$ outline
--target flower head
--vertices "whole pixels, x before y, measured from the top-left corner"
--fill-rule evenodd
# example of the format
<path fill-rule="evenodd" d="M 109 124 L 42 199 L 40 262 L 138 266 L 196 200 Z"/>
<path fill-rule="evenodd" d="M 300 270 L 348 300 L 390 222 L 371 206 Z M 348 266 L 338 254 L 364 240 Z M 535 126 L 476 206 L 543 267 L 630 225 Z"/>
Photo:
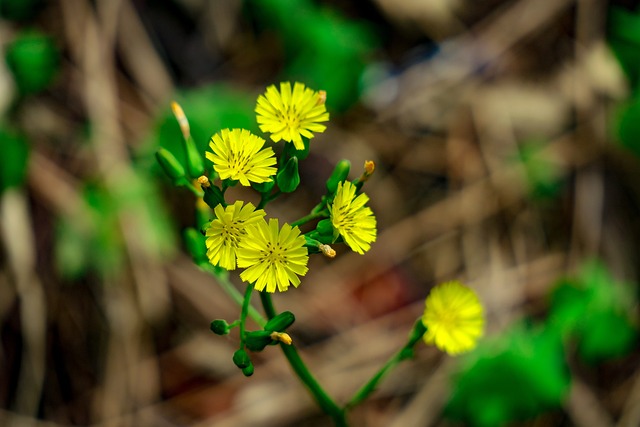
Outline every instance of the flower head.
<path fill-rule="evenodd" d="M 484 321 L 483 308 L 475 292 L 457 281 L 451 281 L 439 285 L 434 288 L 426 299 L 424 313 L 422 317 L 422 321 L 427 330 L 423 337 L 424 341 L 428 344 L 434 344 L 440 349 L 452 355 L 458 354 L 474 349 L 478 340 L 483 335 Z"/>
<path fill-rule="evenodd" d="M 275 155 L 271 147 L 262 149 L 265 140 L 244 129 L 225 129 L 211 137 L 210 147 L 213 152 L 206 152 L 206 158 L 213 162 L 215 171 L 219 174 L 221 179 L 239 180 L 242 185 L 249 186 L 251 181 L 257 183 L 269 182 L 277 170 L 274 166 L 276 162 Z"/>
<path fill-rule="evenodd" d="M 347 245 L 357 253 L 362 254 L 370 249 L 370 244 L 376 240 L 377 231 L 376 228 L 376 219 L 371 209 L 365 206 L 369 199 L 364 193 L 356 196 L 356 187 L 349 181 L 339 183 L 333 203 L 330 210 L 331 221 L 333 226 L 343 238 Z"/>
<path fill-rule="evenodd" d="M 290 82 L 282 82 L 278 91 L 274 85 L 269 86 L 264 94 L 258 97 L 256 109 L 258 123 L 261 131 L 271 133 L 271 138 L 275 143 L 283 139 L 288 142 L 292 142 L 297 150 L 304 150 L 302 136 L 310 139 L 315 135 L 311 132 L 324 132 L 326 126 L 319 123 L 329 121 L 329 114 L 324 103 L 327 94 L 322 91 L 316 92 L 306 87 L 301 83 L 296 82 L 292 91 Z"/>
<path fill-rule="evenodd" d="M 273 293 L 277 289 L 281 292 L 286 291 L 291 283 L 296 287 L 300 284 L 299 276 L 304 276 L 307 272 L 308 252 L 305 246 L 305 238 L 301 235 L 298 227 L 292 227 L 286 223 L 279 229 L 278 219 L 270 219 L 268 224 L 263 220 L 247 229 L 247 237 L 241 241 L 237 252 L 238 258 L 238 266 L 247 269 L 240 274 L 241 279 L 246 282 L 253 282 L 256 290 L 261 291 L 266 288 L 267 292 Z"/>
<path fill-rule="evenodd" d="M 246 235 L 246 227 L 256 223 L 261 220 L 266 215 L 265 211 L 261 209 L 257 210 L 251 203 L 247 203 L 243 208 L 243 201 L 236 201 L 235 203 L 224 208 L 219 203 L 214 210 L 217 219 L 212 220 L 205 232 L 206 238 L 207 256 L 211 264 L 220 266 L 228 270 L 232 270 L 236 268 L 236 253 L 239 244 Z"/>

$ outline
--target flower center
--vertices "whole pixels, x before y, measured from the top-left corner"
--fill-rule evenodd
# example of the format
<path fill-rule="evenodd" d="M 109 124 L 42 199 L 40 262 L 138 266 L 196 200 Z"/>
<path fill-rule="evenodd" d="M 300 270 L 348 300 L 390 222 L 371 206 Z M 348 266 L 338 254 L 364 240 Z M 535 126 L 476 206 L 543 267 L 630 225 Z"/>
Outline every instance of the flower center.
<path fill-rule="evenodd" d="M 266 249 L 264 252 L 264 260 L 271 264 L 285 264 L 287 260 L 286 252 L 278 245 L 267 241 Z"/>

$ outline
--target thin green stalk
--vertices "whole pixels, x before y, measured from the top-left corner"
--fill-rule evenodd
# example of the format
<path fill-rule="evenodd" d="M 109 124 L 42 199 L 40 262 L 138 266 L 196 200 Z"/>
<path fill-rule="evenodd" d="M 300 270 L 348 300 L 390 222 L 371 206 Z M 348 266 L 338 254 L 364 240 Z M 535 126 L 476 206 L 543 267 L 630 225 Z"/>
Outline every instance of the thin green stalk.
<path fill-rule="evenodd" d="M 413 357 L 413 348 L 425 333 L 426 329 L 420 318 L 415 323 L 413 328 L 409 336 L 407 343 L 384 364 L 381 368 L 363 387 L 359 389 L 346 405 L 345 410 L 349 409 L 357 405 L 367 398 L 376 388 L 378 384 L 384 377 L 387 373 L 401 362 Z"/>
<path fill-rule="evenodd" d="M 242 295 L 233 285 L 226 276 L 220 275 L 216 275 L 212 270 L 208 270 L 215 276 L 218 282 L 227 295 L 237 304 L 242 307 L 244 300 Z M 261 327 L 263 328 L 267 322 L 264 318 L 253 306 L 249 305 L 248 310 L 248 316 L 253 320 Z"/>
<path fill-rule="evenodd" d="M 337 427 L 347 427 L 347 423 L 344 410 L 339 407 L 320 385 L 310 372 L 293 345 L 286 345 L 281 342 L 280 346 L 284 354 L 292 368 L 301 381 L 307 388 L 323 411 L 331 417 Z M 261 301 L 267 316 L 270 319 L 276 315 L 276 311 L 273 305 L 270 294 L 266 292 L 260 292 Z"/>
<path fill-rule="evenodd" d="M 183 183 L 184 186 L 192 192 L 195 196 L 200 198 L 204 196 L 204 192 L 195 187 L 188 179 L 185 179 Z"/>
<path fill-rule="evenodd" d="M 282 194 L 280 190 L 278 190 L 271 194 L 261 193 L 261 199 L 257 207 L 257 209 L 261 209 L 265 207 L 268 203 L 272 201 L 278 197 Z"/>
<path fill-rule="evenodd" d="M 254 284 L 252 283 L 247 285 L 245 292 L 244 298 L 241 311 L 239 328 L 240 340 L 240 349 L 244 349 L 245 335 L 245 327 L 246 319 L 250 305 L 251 296 L 254 288 Z"/>
<path fill-rule="evenodd" d="M 299 226 L 314 219 L 319 218 L 326 217 L 327 215 L 326 211 L 322 210 L 324 211 L 317 212 L 313 212 L 295 221 L 290 224 L 292 227 L 295 226 Z"/>

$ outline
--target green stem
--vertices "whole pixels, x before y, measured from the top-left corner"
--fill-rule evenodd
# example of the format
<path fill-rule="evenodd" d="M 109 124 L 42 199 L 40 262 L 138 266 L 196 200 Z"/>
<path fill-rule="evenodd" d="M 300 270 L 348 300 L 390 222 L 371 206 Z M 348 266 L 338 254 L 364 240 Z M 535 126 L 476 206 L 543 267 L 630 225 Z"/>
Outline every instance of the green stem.
<path fill-rule="evenodd" d="M 242 306 L 240 318 L 239 332 L 240 336 L 240 349 L 244 349 L 245 337 L 245 323 L 248 312 L 250 306 L 250 302 L 252 294 L 254 287 L 253 283 L 247 285 Z"/>
<path fill-rule="evenodd" d="M 295 226 L 299 226 L 314 219 L 323 217 L 327 217 L 327 214 L 325 210 L 318 212 L 313 212 L 295 221 L 290 224 L 292 227 Z"/>
<path fill-rule="evenodd" d="M 183 183 L 184 186 L 192 192 L 195 196 L 200 198 L 204 196 L 204 192 L 195 187 L 188 179 L 185 179 Z"/>
<path fill-rule="evenodd" d="M 241 293 L 235 288 L 226 275 L 218 275 L 213 272 L 213 269 L 206 269 L 215 276 L 218 282 L 227 295 L 237 304 L 241 307 L 244 303 L 244 299 Z M 253 306 L 249 305 L 248 310 L 248 316 L 258 324 L 262 329 L 267 322 L 264 318 Z"/>
<path fill-rule="evenodd" d="M 349 409 L 357 405 L 367 398 L 376 388 L 378 384 L 384 377 L 387 373 L 401 362 L 410 358 L 413 357 L 413 348 L 426 331 L 426 330 L 420 318 L 415 323 L 408 340 L 406 344 L 385 363 L 381 368 L 363 387 L 358 390 L 349 402 L 345 405 L 345 410 Z"/>
<path fill-rule="evenodd" d="M 272 201 L 278 197 L 282 194 L 280 190 L 278 190 L 271 194 L 261 193 L 261 199 L 256 209 L 260 209 L 264 208 L 267 204 L 268 203 Z"/>
<path fill-rule="evenodd" d="M 280 346 L 284 354 L 292 368 L 301 381 L 307 388 L 323 411 L 331 417 L 337 427 L 347 427 L 347 423 L 344 410 L 340 408 L 324 390 L 310 372 L 293 345 L 286 345 L 281 342 Z M 276 315 L 276 311 L 273 305 L 270 294 L 266 292 L 260 292 L 261 301 L 267 316 L 270 319 Z"/>

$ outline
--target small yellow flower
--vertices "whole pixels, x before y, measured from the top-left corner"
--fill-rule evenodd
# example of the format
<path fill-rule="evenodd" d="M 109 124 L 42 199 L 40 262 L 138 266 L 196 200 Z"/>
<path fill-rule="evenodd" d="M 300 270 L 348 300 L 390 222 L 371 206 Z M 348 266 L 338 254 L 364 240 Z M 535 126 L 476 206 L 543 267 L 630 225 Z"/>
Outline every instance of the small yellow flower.
<path fill-rule="evenodd" d="M 425 310 L 422 317 L 422 321 L 427 330 L 423 337 L 424 341 L 430 345 L 434 344 L 441 350 L 453 355 L 469 351 L 476 347 L 478 339 L 483 335 L 484 321 L 483 308 L 475 292 L 457 281 L 450 281 L 434 287 L 425 302 Z"/>
<path fill-rule="evenodd" d="M 276 162 L 275 155 L 271 147 L 262 149 L 265 140 L 244 129 L 225 129 L 211 137 L 210 147 L 213 152 L 205 152 L 206 158 L 212 162 L 221 179 L 239 180 L 243 186 L 249 186 L 251 181 L 257 183 L 269 182 L 277 170 L 274 166 Z"/>
<path fill-rule="evenodd" d="M 247 203 L 243 208 L 243 201 L 237 201 L 232 205 L 230 205 L 225 208 L 218 204 L 214 210 L 217 219 L 212 220 L 205 232 L 206 237 L 207 256 L 211 264 L 220 266 L 228 270 L 232 270 L 236 268 L 236 254 L 238 246 L 241 241 L 246 235 L 246 227 L 256 223 L 261 220 L 266 215 L 265 211 L 261 209 L 255 210 L 255 208 L 251 203 Z"/>
<path fill-rule="evenodd" d="M 247 237 L 241 241 L 237 252 L 239 268 L 247 268 L 239 275 L 244 282 L 254 283 L 255 290 L 261 291 L 266 288 L 266 292 L 274 293 L 276 289 L 284 293 L 292 283 L 296 288 L 300 283 L 299 276 L 304 276 L 308 270 L 307 265 L 309 257 L 305 244 L 305 238 L 301 235 L 298 227 L 292 227 L 286 223 L 280 229 L 278 219 L 270 219 L 268 224 L 263 220 L 247 229 Z"/>
<path fill-rule="evenodd" d="M 356 187 L 349 181 L 339 183 L 333 203 L 330 210 L 331 221 L 334 227 L 339 233 L 350 248 L 359 254 L 363 254 L 370 249 L 370 244 L 376 240 L 377 233 L 376 226 L 376 219 L 371 209 L 365 206 L 369 199 L 364 193 L 356 196 Z"/>
<path fill-rule="evenodd" d="M 274 85 L 269 86 L 264 94 L 258 97 L 256 109 L 257 119 L 260 129 L 264 132 L 271 133 L 271 138 L 275 143 L 282 139 L 288 142 L 292 142 L 297 150 L 304 150 L 303 136 L 310 139 L 314 137 L 313 132 L 324 132 L 326 126 L 319 123 L 330 120 L 324 101 L 327 93 L 313 91 L 301 83 L 296 82 L 292 91 L 290 82 L 282 82 L 278 91 Z"/>

